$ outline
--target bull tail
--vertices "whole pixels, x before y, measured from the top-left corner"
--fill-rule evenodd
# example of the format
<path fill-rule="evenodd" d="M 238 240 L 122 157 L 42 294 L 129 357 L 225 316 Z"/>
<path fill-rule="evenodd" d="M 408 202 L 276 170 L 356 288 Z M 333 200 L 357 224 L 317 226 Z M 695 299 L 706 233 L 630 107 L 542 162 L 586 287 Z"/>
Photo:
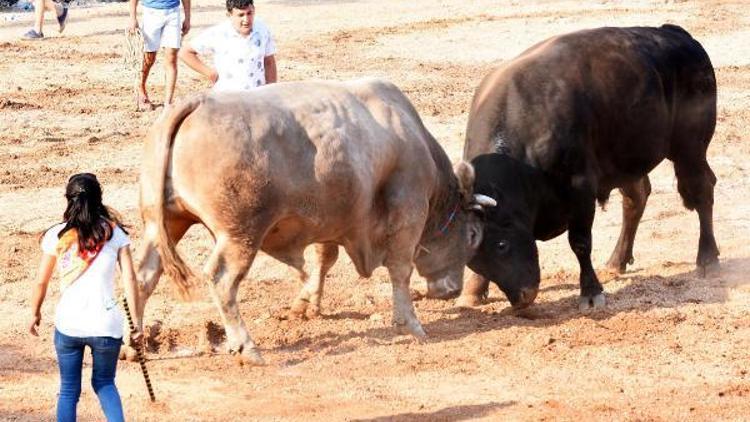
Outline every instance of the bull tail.
<path fill-rule="evenodd" d="M 164 117 L 160 129 L 157 133 L 158 138 L 155 143 L 155 171 L 156 179 L 154 184 L 155 196 L 154 213 L 157 232 L 157 251 L 161 257 L 165 275 L 173 282 L 182 298 L 187 300 L 193 298 L 194 277 L 193 273 L 176 251 L 174 242 L 168 235 L 165 219 L 165 210 L 168 200 L 166 196 L 166 183 L 173 141 L 178 130 L 185 118 L 190 114 L 202 103 L 204 96 L 201 95 L 179 104 Z"/>

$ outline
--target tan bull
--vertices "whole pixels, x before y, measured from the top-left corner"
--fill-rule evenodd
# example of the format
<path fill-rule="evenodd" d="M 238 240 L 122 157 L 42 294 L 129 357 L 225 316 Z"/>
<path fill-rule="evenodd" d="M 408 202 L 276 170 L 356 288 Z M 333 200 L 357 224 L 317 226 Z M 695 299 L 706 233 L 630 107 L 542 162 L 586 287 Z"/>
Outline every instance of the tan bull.
<path fill-rule="evenodd" d="M 252 92 L 202 95 L 181 104 L 153 126 L 147 136 L 141 178 L 141 211 L 145 224 L 145 248 L 138 273 L 143 285 L 137 320 L 142 321 L 145 303 L 155 288 L 163 268 L 184 294 L 190 294 L 193 276 L 173 247 L 192 224 L 203 223 L 214 237 L 215 246 L 203 270 L 225 326 L 229 350 L 251 363 L 263 363 L 240 315 L 236 301 L 237 290 L 259 250 L 297 269 L 304 284 L 292 308 L 300 314 L 319 312 L 324 277 L 337 258 L 339 245 L 343 246 L 361 275 L 368 277 L 377 266 L 386 265 L 393 285 L 393 324 L 421 339 L 426 335 L 415 313 L 408 289 L 413 264 L 434 291 L 457 293 L 461 291 L 464 266 L 482 240 L 481 219 L 471 210 L 494 204 L 490 198 L 472 196 L 473 170 L 468 163 L 457 164 L 455 174 L 444 151 L 426 129 L 410 102 L 394 85 L 382 81 L 368 80 L 339 83 L 314 82 L 284 83 L 267 86 Z M 304 264 L 304 248 L 316 242 L 318 262 L 311 266 Z"/>

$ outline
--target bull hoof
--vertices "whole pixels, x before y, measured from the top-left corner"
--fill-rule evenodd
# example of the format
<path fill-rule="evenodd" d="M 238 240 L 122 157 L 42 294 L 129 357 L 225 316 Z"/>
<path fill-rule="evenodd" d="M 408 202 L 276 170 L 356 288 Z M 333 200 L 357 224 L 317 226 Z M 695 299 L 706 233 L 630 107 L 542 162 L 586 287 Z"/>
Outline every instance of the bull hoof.
<path fill-rule="evenodd" d="M 290 311 L 293 314 L 297 316 L 303 316 L 306 312 L 308 306 L 310 302 L 308 300 L 300 298 L 296 298 L 293 302 Z"/>
<path fill-rule="evenodd" d="M 599 293 L 593 296 L 581 296 L 579 299 L 579 311 L 585 311 L 592 308 L 594 309 L 603 308 L 606 306 L 606 301 L 604 293 Z"/>
<path fill-rule="evenodd" d="M 627 265 L 634 265 L 634 257 L 632 256 L 626 259 L 620 259 L 613 256 L 609 260 L 606 265 L 606 270 L 612 273 L 621 274 L 625 273 L 627 269 Z"/>
<path fill-rule="evenodd" d="M 625 273 L 626 271 L 627 264 L 623 263 L 615 262 L 611 262 L 611 261 L 606 264 L 606 265 L 604 270 L 610 273 L 621 274 Z"/>
<path fill-rule="evenodd" d="M 471 308 L 479 306 L 484 303 L 484 297 L 477 295 L 470 295 L 462 295 L 457 298 L 456 302 L 456 306 L 461 307 L 466 307 Z"/>
<path fill-rule="evenodd" d="M 298 298 L 294 300 L 290 310 L 293 317 L 297 318 L 308 319 L 312 319 L 320 317 L 321 313 L 320 306 L 309 301 L 305 299 Z"/>
<path fill-rule="evenodd" d="M 255 366 L 265 366 L 265 361 L 257 348 L 244 348 L 240 351 L 234 350 L 230 350 L 229 353 L 233 355 L 237 363 L 242 366 L 244 365 Z"/>
<path fill-rule="evenodd" d="M 420 326 L 415 329 L 410 330 L 411 335 L 412 335 L 417 342 L 417 343 L 422 344 L 426 343 L 429 339 L 426 333 L 421 326 Z"/>
<path fill-rule="evenodd" d="M 307 309 L 305 315 L 307 319 L 315 319 L 320 317 L 321 315 L 320 307 L 318 305 L 310 304 Z"/>
<path fill-rule="evenodd" d="M 398 334 L 412 335 L 419 343 L 425 343 L 428 338 L 426 333 L 422 327 L 420 323 L 414 324 L 402 323 L 394 322 L 393 325 L 395 329 Z"/>

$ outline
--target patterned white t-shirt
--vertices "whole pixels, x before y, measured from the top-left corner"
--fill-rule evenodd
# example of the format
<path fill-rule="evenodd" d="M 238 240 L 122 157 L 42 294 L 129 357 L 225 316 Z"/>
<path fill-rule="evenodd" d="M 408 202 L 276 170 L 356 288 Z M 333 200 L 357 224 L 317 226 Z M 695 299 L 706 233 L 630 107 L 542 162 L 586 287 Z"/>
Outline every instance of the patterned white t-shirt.
<path fill-rule="evenodd" d="M 219 76 L 217 83 L 213 86 L 213 91 L 244 90 L 252 89 L 266 84 L 265 75 L 264 58 L 275 54 L 275 45 L 270 32 L 263 22 L 255 17 L 252 32 L 247 36 L 242 36 L 235 30 L 229 20 L 222 22 L 207 29 L 190 42 L 191 47 L 201 55 L 213 55 L 214 66 Z"/>
<path fill-rule="evenodd" d="M 118 251 L 123 247 L 130 244 L 128 236 L 120 227 L 116 225 L 111 239 L 107 241 L 89 267 L 74 281 L 63 290 L 56 308 L 55 319 L 55 329 L 68 336 L 79 337 L 101 336 L 119 338 L 123 336 L 124 319 L 114 295 L 114 280 L 117 263 Z M 65 226 L 64 222 L 53 227 L 46 232 L 40 244 L 44 254 L 56 256 L 56 247 L 59 240 L 58 235 Z"/>

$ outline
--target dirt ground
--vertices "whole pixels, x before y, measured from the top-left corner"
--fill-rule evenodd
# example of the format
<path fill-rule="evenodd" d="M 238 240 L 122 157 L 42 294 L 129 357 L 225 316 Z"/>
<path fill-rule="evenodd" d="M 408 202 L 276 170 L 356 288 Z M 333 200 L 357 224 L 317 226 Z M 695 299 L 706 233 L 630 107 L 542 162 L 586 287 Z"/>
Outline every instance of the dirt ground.
<path fill-rule="evenodd" d="M 517 315 L 493 285 L 488 303 L 475 309 L 458 309 L 451 301 L 419 300 L 416 310 L 431 339 L 423 345 L 390 329 L 390 285 L 383 270 L 370 279 L 360 279 L 344 255 L 329 275 L 322 318 L 307 321 L 288 319 L 289 304 L 300 286 L 294 272 L 264 255 L 257 259 L 239 294 L 241 312 L 268 363 L 265 367 L 238 366 L 223 350 L 223 327 L 209 298 L 181 304 L 165 281 L 159 286 L 146 311 L 148 365 L 158 401 L 150 405 L 137 363 L 122 362 L 117 381 L 129 421 L 229 420 L 370 421 L 517 420 L 748 420 L 750 413 L 750 227 L 750 145 L 750 4 L 743 0 L 647 1 L 513 1 L 280 0 L 256 2 L 258 14 L 273 30 L 281 80 L 384 77 L 401 86 L 452 159 L 460 159 L 469 103 L 474 89 L 488 69 L 549 36 L 586 27 L 675 24 L 684 26 L 704 45 L 715 65 L 719 88 L 719 119 L 708 159 L 718 178 L 714 219 L 722 266 L 719 273 L 703 279 L 693 271 L 698 237 L 698 216 L 682 207 L 671 164 L 665 162 L 651 173 L 653 191 L 636 241 L 635 263 L 626 274 L 607 280 L 608 307 L 582 314 L 577 310 L 578 266 L 564 236 L 539 245 L 543 280 L 537 302 L 527 314 Z M 133 112 L 132 76 L 122 62 L 127 5 L 74 5 L 65 35 L 59 37 L 48 19 L 44 41 L 30 42 L 17 39 L 30 26 L 31 14 L 0 12 L 0 420 L 36 421 L 53 419 L 59 380 L 52 342 L 52 316 L 59 289 L 53 284 L 44 307 L 41 338 L 28 335 L 29 297 L 39 253 L 37 233 L 60 220 L 64 207 L 63 188 L 69 174 L 94 171 L 104 183 L 105 201 L 121 211 L 132 230 L 137 257 L 141 230 L 137 207 L 137 183 L 142 137 L 159 112 Z M 598 210 L 594 228 L 594 264 L 603 267 L 620 231 L 620 196 L 614 192 L 606 210 Z M 193 228 L 179 248 L 195 268 L 201 266 L 212 244 L 204 229 Z M 223 2 L 194 0 L 193 35 L 223 18 Z M 80 420 L 102 420 L 97 399 L 86 381 L 79 408 Z M 209 86 L 181 64 L 178 95 L 182 97 Z M 153 99 L 160 99 L 161 63 L 152 77 Z M 425 281 L 415 276 L 412 288 L 424 292 Z M 84 379 L 91 377 L 88 356 Z"/>

